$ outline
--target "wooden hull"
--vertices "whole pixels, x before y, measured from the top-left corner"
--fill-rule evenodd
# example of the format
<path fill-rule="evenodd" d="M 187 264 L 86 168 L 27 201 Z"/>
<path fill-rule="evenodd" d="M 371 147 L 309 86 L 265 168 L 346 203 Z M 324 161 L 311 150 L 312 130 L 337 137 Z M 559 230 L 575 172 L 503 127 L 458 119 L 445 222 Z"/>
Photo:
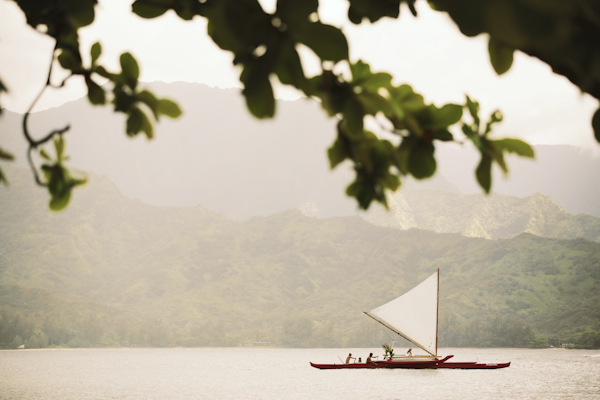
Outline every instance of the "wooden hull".
<path fill-rule="evenodd" d="M 312 367 L 320 369 L 445 369 L 495 369 L 504 368 L 510 366 L 510 362 L 506 363 L 487 363 L 465 362 L 445 362 L 452 357 L 451 355 L 442 359 L 428 360 L 400 361 L 376 361 L 372 363 L 332 364 L 318 364 L 310 363 Z"/>
<path fill-rule="evenodd" d="M 505 363 L 487 363 L 465 362 L 452 362 L 450 363 L 443 363 L 436 367 L 438 369 L 448 368 L 451 369 L 496 369 L 505 368 L 510 366 L 511 362 Z"/>

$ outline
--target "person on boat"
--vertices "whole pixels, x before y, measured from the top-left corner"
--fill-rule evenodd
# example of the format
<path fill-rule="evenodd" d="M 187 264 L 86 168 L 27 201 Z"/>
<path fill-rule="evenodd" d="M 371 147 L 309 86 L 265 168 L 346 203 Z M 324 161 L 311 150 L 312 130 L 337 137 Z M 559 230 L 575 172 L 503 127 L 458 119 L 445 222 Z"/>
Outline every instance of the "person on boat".
<path fill-rule="evenodd" d="M 393 355 L 393 351 L 392 347 L 387 344 L 383 344 L 382 348 L 383 347 L 385 351 L 385 357 L 389 356 L 388 355 L 389 353 L 390 357 L 392 353 Z"/>
<path fill-rule="evenodd" d="M 350 352 L 349 355 L 346 360 L 346 364 L 349 364 L 351 359 L 355 359 L 353 360 L 357 359 L 354 357 L 353 358 L 351 353 Z"/>
<path fill-rule="evenodd" d="M 412 356 L 412 350 L 410 347 L 407 352 L 408 357 L 409 356 Z"/>
<path fill-rule="evenodd" d="M 366 360 L 366 364 L 374 364 L 376 363 L 372 360 L 373 354 L 374 353 L 370 353 Z"/>

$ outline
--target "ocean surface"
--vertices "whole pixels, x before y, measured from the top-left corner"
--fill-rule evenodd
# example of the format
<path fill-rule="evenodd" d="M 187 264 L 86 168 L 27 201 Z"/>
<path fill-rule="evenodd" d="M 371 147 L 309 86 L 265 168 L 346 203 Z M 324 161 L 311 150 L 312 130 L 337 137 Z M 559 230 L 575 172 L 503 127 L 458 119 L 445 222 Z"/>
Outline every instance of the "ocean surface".
<path fill-rule="evenodd" d="M 442 349 L 439 354 L 455 354 L 454 361 L 513 362 L 509 368 L 494 370 L 321 370 L 310 367 L 309 362 L 328 363 L 338 362 L 350 352 L 365 358 L 370 351 L 380 355 L 381 349 L 334 349 L 178 348 L 174 349 L 61 349 L 0 351 L 0 399 L 28 400 L 143 399 L 171 400 L 176 399 L 470 399 L 600 399 L 600 351 L 551 349 L 538 350 L 522 349 Z"/>

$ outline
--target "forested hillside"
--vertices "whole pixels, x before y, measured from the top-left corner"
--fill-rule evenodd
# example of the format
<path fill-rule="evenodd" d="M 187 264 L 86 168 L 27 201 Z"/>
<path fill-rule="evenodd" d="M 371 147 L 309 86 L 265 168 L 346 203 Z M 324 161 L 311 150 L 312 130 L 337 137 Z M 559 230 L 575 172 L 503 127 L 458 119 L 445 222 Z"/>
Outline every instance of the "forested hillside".
<path fill-rule="evenodd" d="M 563 240 L 524 234 L 508 240 L 488 240 L 412 229 L 404 231 L 374 226 L 358 217 L 314 219 L 294 210 L 239 222 L 198 207 L 180 208 L 154 207 L 124 198 L 110 181 L 97 175 L 64 213 L 49 213 L 42 198 L 32 195 L 27 171 L 12 170 L 11 189 L 0 191 L 0 244 L 0 347 L 16 346 L 19 340 L 34 346 L 55 345 L 80 346 L 107 345 L 135 345 L 236 346 L 247 340 L 267 340 L 282 346 L 377 346 L 392 339 L 378 324 L 361 314 L 409 290 L 439 267 L 441 274 L 440 345 L 524 346 L 566 342 L 594 345 L 600 329 L 600 244 L 583 239 Z"/>

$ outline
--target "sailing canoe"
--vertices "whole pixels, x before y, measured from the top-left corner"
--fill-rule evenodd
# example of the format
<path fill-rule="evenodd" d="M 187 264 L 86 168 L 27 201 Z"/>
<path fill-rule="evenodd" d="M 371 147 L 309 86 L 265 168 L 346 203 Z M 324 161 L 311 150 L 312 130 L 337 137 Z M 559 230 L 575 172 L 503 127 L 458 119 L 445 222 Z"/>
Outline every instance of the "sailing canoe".
<path fill-rule="evenodd" d="M 364 313 L 427 353 L 427 356 L 391 356 L 384 360 L 367 363 L 329 364 L 315 364 L 311 362 L 311 366 L 320 369 L 455 369 L 496 369 L 509 367 L 511 363 L 446 362 L 452 355 L 440 359 L 437 354 L 438 348 L 438 330 L 439 290 L 439 268 L 436 272 L 408 292 L 393 300 L 377 308 Z"/>

